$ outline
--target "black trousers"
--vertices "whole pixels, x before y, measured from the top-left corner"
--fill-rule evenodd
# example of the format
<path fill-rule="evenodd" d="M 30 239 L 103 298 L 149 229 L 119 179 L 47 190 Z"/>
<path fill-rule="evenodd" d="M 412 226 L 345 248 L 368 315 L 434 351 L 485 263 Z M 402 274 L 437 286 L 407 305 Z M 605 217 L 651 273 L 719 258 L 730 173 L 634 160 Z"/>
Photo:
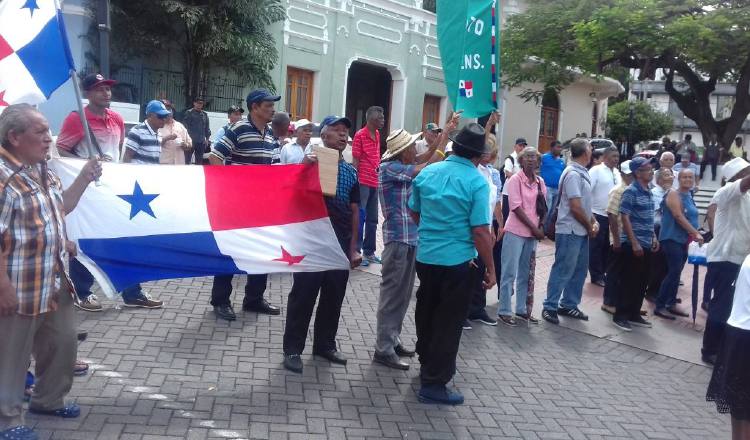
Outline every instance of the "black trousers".
<path fill-rule="evenodd" d="M 645 295 L 653 300 L 657 297 L 662 284 L 667 274 L 667 261 L 666 256 L 661 247 L 658 252 L 652 253 L 650 265 L 650 269 Z M 655 234 L 658 238 L 660 234 L 660 226 L 655 224 Z"/>
<path fill-rule="evenodd" d="M 210 148 L 209 144 L 193 142 L 193 149 L 184 152 L 185 156 L 185 161 L 188 165 L 192 163 L 199 165 L 203 165 L 203 156 Z M 195 161 L 193 163 L 193 157 L 195 157 Z"/>
<path fill-rule="evenodd" d="M 616 253 L 612 248 L 610 251 L 607 262 L 606 277 L 606 281 L 603 293 L 603 304 L 609 306 L 616 306 L 617 290 L 619 283 L 620 275 L 622 264 L 622 251 Z"/>
<path fill-rule="evenodd" d="M 705 169 L 710 163 L 712 174 L 712 180 L 715 181 L 717 176 L 718 157 L 714 158 L 705 158 L 705 156 L 700 165 L 700 179 L 702 180 L 704 176 Z"/>
<path fill-rule="evenodd" d="M 467 316 L 468 319 L 483 317 L 486 312 L 486 290 L 483 288 L 484 274 L 487 268 L 480 258 L 478 257 L 474 260 L 477 265 L 477 268 L 472 267 L 471 280 L 471 284 L 470 288 L 472 292 L 471 296 L 471 300 Z"/>
<path fill-rule="evenodd" d="M 245 288 L 245 296 L 243 302 L 243 306 L 252 306 L 262 302 L 267 283 L 268 274 L 257 274 L 255 275 L 247 275 L 247 282 Z M 210 305 L 215 306 L 227 305 L 231 304 L 232 282 L 234 275 L 221 275 L 214 277 Z"/>
<path fill-rule="evenodd" d="M 502 249 L 502 240 L 494 242 L 493 251 L 493 261 L 495 269 L 495 274 L 497 283 L 496 287 L 498 292 L 498 300 L 500 297 L 500 291 L 499 282 L 501 278 Z M 493 225 L 494 231 L 497 235 L 499 228 L 499 226 L 496 221 L 493 220 Z M 504 223 L 506 220 L 504 217 Z"/>
<path fill-rule="evenodd" d="M 623 243 L 621 250 L 621 265 L 616 293 L 616 311 L 614 315 L 614 320 L 627 320 L 639 318 L 644 296 L 649 277 L 652 253 L 649 249 L 643 249 L 644 255 L 639 258 L 634 254 L 630 243 Z"/>
<path fill-rule="evenodd" d="M 336 346 L 335 338 L 337 333 L 341 309 L 345 295 L 349 274 L 349 270 L 329 270 L 329 271 L 293 274 L 293 285 L 289 295 L 287 306 L 287 316 L 283 341 L 283 350 L 285 354 L 301 354 L 304 350 L 310 322 L 317 298 L 320 293 L 314 326 L 313 353 L 335 350 Z"/>
<path fill-rule="evenodd" d="M 704 332 L 702 353 L 705 357 L 718 354 L 723 336 L 725 331 L 726 323 L 731 313 L 733 302 L 735 283 L 741 266 L 730 262 L 708 262 L 708 272 L 711 273 L 714 291 L 714 295 L 709 304 L 709 308 L 706 326 Z"/>
<path fill-rule="evenodd" d="M 471 300 L 471 289 L 472 269 L 468 261 L 458 265 L 452 266 L 433 265 L 416 262 L 416 271 L 421 283 L 416 295 L 417 299 L 415 314 L 417 337 L 416 349 L 421 366 L 420 377 L 422 385 L 434 384 L 445 385 L 452 379 L 456 370 L 456 361 L 462 330 L 462 324 L 466 316 Z"/>
<path fill-rule="evenodd" d="M 609 218 L 605 216 L 594 214 L 596 219 L 599 224 L 599 230 L 595 238 L 589 241 L 589 270 L 591 281 L 605 280 L 608 257 L 610 245 L 609 232 Z"/>

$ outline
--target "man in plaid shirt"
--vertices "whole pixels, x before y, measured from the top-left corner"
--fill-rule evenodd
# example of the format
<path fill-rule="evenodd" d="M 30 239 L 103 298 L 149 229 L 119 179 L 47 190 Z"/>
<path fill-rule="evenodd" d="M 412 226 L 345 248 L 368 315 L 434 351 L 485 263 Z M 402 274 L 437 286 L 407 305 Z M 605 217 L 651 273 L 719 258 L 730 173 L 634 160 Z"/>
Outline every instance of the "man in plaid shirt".
<path fill-rule="evenodd" d="M 63 399 L 71 388 L 77 345 L 73 304 L 74 292 L 67 271 L 68 254 L 66 248 L 64 215 L 74 209 L 89 183 L 101 176 L 101 165 L 93 159 L 86 163 L 77 179 L 64 192 L 59 177 L 47 169 L 46 160 L 52 142 L 47 121 L 42 114 L 26 103 L 8 106 L 0 116 L 0 239 L 1 246 L 0 271 L 0 398 L 0 438 L 34 439 L 37 435 L 23 424 L 23 401 L 26 373 L 32 352 L 36 361 L 37 382 L 29 406 L 29 412 L 67 418 L 80 415 L 80 408 L 74 404 L 66 405 Z"/>

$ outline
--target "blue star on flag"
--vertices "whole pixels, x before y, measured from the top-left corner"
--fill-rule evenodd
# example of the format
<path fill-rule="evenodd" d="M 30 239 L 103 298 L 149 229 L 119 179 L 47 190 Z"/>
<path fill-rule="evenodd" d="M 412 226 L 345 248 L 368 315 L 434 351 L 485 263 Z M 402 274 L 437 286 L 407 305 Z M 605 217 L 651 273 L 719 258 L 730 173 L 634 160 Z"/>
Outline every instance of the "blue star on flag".
<path fill-rule="evenodd" d="M 37 0 L 26 0 L 26 3 L 20 8 L 23 9 L 29 9 L 32 17 L 33 17 L 34 10 L 39 9 L 40 9 L 37 3 Z"/>
<path fill-rule="evenodd" d="M 154 218 L 157 218 L 149 204 L 160 194 L 144 194 L 137 180 L 134 187 L 133 194 L 119 195 L 117 196 L 119 197 L 131 205 L 130 216 L 131 221 L 138 213 L 143 212 Z"/>

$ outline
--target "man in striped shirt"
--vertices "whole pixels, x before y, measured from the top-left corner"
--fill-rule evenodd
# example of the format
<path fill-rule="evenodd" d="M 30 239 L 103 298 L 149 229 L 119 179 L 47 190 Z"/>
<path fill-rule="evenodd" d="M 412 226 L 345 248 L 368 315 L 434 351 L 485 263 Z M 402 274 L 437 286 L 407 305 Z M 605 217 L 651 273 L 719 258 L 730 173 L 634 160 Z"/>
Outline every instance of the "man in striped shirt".
<path fill-rule="evenodd" d="M 129 162 L 143 164 L 159 164 L 161 152 L 161 140 L 158 135 L 158 130 L 164 127 L 167 118 L 171 113 L 160 100 L 154 100 L 149 102 L 146 108 L 146 118 L 144 122 L 133 127 L 129 132 L 125 141 L 125 150 L 123 162 Z"/>
<path fill-rule="evenodd" d="M 60 179 L 47 168 L 46 160 L 52 142 L 47 121 L 42 114 L 28 104 L 16 104 L 6 108 L 0 117 L 0 241 L 0 384 L 0 439 L 37 438 L 32 429 L 23 425 L 23 399 L 26 374 L 32 351 L 36 362 L 37 381 L 28 409 L 33 413 L 68 418 L 80 416 L 80 408 L 74 404 L 65 404 L 64 398 L 71 388 L 77 348 L 75 315 L 73 307 L 74 293 L 67 269 L 68 254 L 66 242 L 64 216 L 74 209 L 88 185 L 101 175 L 101 165 L 94 158 L 85 164 L 79 175 L 64 192 Z"/>
<path fill-rule="evenodd" d="M 210 165 L 250 165 L 254 164 L 267 165 L 279 162 L 278 144 L 269 125 L 275 113 L 274 103 L 280 100 L 280 96 L 274 95 L 264 89 L 258 89 L 251 92 L 247 98 L 248 118 L 241 120 L 226 128 L 225 133 L 213 146 L 209 158 Z M 248 276 L 242 310 L 279 316 L 281 309 L 268 303 L 264 298 L 267 282 L 267 274 L 254 274 Z M 237 319 L 230 300 L 233 275 L 214 276 L 211 303 L 217 316 L 228 321 Z"/>

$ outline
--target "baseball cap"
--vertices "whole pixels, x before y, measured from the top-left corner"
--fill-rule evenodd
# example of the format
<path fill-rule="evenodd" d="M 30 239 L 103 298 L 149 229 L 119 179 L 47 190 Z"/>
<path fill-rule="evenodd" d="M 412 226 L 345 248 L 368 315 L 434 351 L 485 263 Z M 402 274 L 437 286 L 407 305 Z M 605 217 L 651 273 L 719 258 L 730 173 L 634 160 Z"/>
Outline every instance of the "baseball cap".
<path fill-rule="evenodd" d="M 623 174 L 628 175 L 632 174 L 630 167 L 631 160 L 625 160 L 627 161 L 623 161 L 620 165 L 620 172 Z"/>
<path fill-rule="evenodd" d="M 228 109 L 227 113 L 230 114 L 237 112 L 242 113 L 240 114 L 244 113 L 244 109 L 242 107 L 235 105 L 231 105 Z"/>
<path fill-rule="evenodd" d="M 426 131 L 437 132 L 439 133 L 443 131 L 442 130 L 439 126 L 438 124 L 431 122 L 427 124 L 426 123 L 425 129 Z"/>
<path fill-rule="evenodd" d="M 650 160 L 640 156 L 638 156 L 630 160 L 629 167 L 630 171 L 634 173 L 635 172 L 640 168 L 645 165 L 650 163 Z"/>
<path fill-rule="evenodd" d="M 156 100 L 151 100 L 147 105 L 146 110 L 146 114 L 154 113 L 159 116 L 166 116 L 172 113 L 167 108 L 162 101 Z"/>
<path fill-rule="evenodd" d="M 313 125 L 313 123 L 307 119 L 305 119 L 303 118 L 293 123 L 294 128 L 295 130 L 306 126 Z"/>
<path fill-rule="evenodd" d="M 251 91 L 248 95 L 246 100 L 248 104 L 251 103 L 255 103 L 265 101 L 278 101 L 282 98 L 280 96 L 271 94 L 271 92 L 266 89 L 258 89 Z"/>
<path fill-rule="evenodd" d="M 81 86 L 84 91 L 88 91 L 93 89 L 101 85 L 106 85 L 111 86 L 117 83 L 115 80 L 105 79 L 101 74 L 97 73 L 93 73 L 85 76 L 81 81 Z"/>
<path fill-rule="evenodd" d="M 320 124 L 321 128 L 326 126 L 335 125 L 339 123 L 344 123 L 347 128 L 351 128 L 352 124 L 349 118 L 332 115 L 324 118 Z"/>
<path fill-rule="evenodd" d="M 525 138 L 517 138 L 515 142 L 515 144 L 519 144 L 528 145 L 528 144 Z"/>

